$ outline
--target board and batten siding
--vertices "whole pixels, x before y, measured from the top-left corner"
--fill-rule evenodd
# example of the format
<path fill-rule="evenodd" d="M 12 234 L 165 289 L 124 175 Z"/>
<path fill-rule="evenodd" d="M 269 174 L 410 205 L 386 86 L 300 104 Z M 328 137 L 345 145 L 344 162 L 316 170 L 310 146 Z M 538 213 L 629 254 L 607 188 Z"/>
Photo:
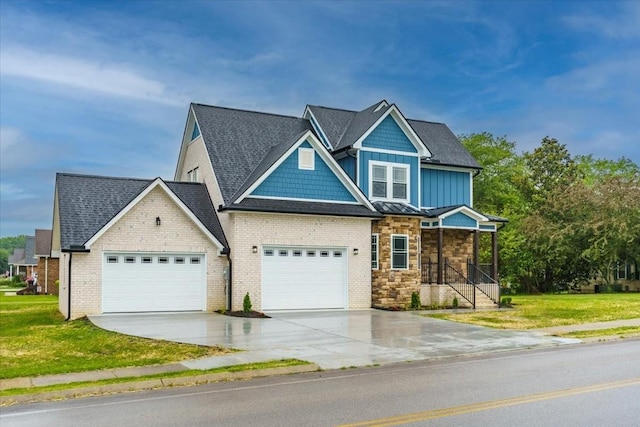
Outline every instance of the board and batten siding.
<path fill-rule="evenodd" d="M 471 183 L 472 175 L 468 172 L 423 168 L 421 170 L 421 201 L 420 206 L 432 208 L 458 205 L 463 204 L 472 207 Z"/>

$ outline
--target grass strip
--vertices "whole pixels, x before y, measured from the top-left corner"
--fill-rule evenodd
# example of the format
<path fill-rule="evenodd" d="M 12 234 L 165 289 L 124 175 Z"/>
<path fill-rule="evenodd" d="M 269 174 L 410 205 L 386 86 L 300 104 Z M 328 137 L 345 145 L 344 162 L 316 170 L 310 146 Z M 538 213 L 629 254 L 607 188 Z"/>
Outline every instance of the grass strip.
<path fill-rule="evenodd" d="M 28 394 L 32 394 L 72 389 L 91 386 L 99 386 L 142 381 L 156 379 L 162 379 L 197 376 L 209 374 L 241 372 L 286 367 L 305 365 L 311 364 L 309 362 L 293 359 L 278 360 L 222 367 L 205 370 L 188 370 L 162 373 L 131 377 L 123 377 L 106 379 L 94 381 L 88 381 L 33 387 L 17 388 L 0 391 L 0 397 Z"/>
<path fill-rule="evenodd" d="M 636 326 L 630 326 L 626 327 L 619 327 L 606 329 L 594 330 L 576 331 L 565 333 L 554 334 L 554 336 L 564 337 L 579 338 L 588 338 L 599 337 L 612 336 L 619 335 L 621 338 L 640 335 L 640 327 Z"/>

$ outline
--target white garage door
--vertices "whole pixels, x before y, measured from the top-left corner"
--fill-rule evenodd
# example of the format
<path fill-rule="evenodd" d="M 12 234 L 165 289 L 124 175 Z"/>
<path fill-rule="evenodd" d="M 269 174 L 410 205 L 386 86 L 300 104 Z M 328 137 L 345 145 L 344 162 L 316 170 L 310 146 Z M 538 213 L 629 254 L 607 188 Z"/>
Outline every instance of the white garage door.
<path fill-rule="evenodd" d="M 346 250 L 342 248 L 311 248 L 262 247 L 262 310 L 304 309 L 322 309 L 347 308 L 347 261 Z"/>
<path fill-rule="evenodd" d="M 183 311 L 203 311 L 206 307 L 206 259 L 204 254 L 159 254 L 105 253 L 103 260 L 102 310 L 104 313 L 127 312 Z"/>

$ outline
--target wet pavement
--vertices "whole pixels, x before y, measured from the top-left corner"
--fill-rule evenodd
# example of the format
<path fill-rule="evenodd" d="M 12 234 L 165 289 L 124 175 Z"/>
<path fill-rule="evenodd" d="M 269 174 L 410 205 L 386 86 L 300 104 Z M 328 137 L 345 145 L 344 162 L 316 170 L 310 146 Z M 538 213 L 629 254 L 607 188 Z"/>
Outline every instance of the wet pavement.
<path fill-rule="evenodd" d="M 224 366 L 286 358 L 295 358 L 315 363 L 323 369 L 335 369 L 344 367 L 376 365 L 505 350 L 578 343 L 580 340 L 554 337 L 539 332 L 500 330 L 419 316 L 419 312 L 393 312 L 370 309 L 366 310 L 306 311 L 302 312 L 271 312 L 268 319 L 237 318 L 213 313 L 126 314 L 90 316 L 90 320 L 99 327 L 125 334 L 185 343 L 232 348 L 246 351 L 227 355 L 182 362 L 189 369 L 207 369 Z"/>

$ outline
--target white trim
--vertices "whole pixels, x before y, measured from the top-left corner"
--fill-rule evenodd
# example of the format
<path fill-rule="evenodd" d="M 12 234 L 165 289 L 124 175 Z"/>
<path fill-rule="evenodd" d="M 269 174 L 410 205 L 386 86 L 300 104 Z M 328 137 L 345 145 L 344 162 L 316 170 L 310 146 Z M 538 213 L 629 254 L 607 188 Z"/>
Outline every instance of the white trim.
<path fill-rule="evenodd" d="M 387 116 L 391 115 L 405 135 L 414 146 L 416 149 L 419 157 L 432 157 L 432 155 L 426 146 L 408 123 L 395 104 L 392 104 L 389 108 L 353 145 L 353 148 L 362 148 L 362 143 L 377 127 Z"/>
<path fill-rule="evenodd" d="M 420 158 L 419 154 L 401 151 L 393 150 L 383 149 L 368 147 L 363 147 L 358 150 L 364 151 L 382 153 L 387 154 L 400 155 L 410 157 L 415 157 Z"/>
<path fill-rule="evenodd" d="M 356 200 L 363 204 L 373 212 L 377 212 L 369 200 L 364 195 L 360 189 L 355 185 L 343 169 L 331 155 L 325 147 L 311 131 L 307 131 L 269 168 L 243 193 L 230 203 L 239 203 L 246 198 L 280 166 L 302 143 L 307 142 L 315 149 L 315 151 L 338 178 Z"/>
<path fill-rule="evenodd" d="M 312 199 L 299 198 L 274 196 L 252 195 L 248 195 L 245 199 L 257 199 L 280 200 L 285 200 L 307 202 L 312 202 L 333 203 L 337 204 L 358 205 L 362 204 L 357 201 L 338 201 L 334 200 Z"/>
<path fill-rule="evenodd" d="M 451 166 L 443 165 L 431 163 L 422 163 L 421 161 L 420 166 L 421 168 L 428 169 L 448 171 L 467 173 L 471 174 L 478 169 Z"/>
<path fill-rule="evenodd" d="M 369 171 L 369 180 L 368 184 L 369 194 L 369 199 L 377 201 L 402 202 L 410 203 L 410 197 L 411 193 L 410 191 L 411 177 L 410 173 L 411 169 L 411 165 L 403 163 L 384 162 L 382 161 L 370 160 L 368 165 Z M 387 197 L 383 198 L 377 197 L 373 195 L 373 166 L 382 166 L 387 168 Z M 398 198 L 393 198 L 393 168 L 403 168 L 406 172 L 406 198 L 402 199 Z"/>
<path fill-rule="evenodd" d="M 467 215 L 479 222 L 489 222 L 489 219 L 469 207 L 465 206 L 461 206 L 457 208 L 442 214 L 437 217 L 441 220 L 457 213 L 462 213 Z"/>
<path fill-rule="evenodd" d="M 183 212 L 198 228 L 205 235 L 217 246 L 221 251 L 224 247 L 215 237 L 180 199 L 175 194 L 166 184 L 161 178 L 156 178 L 153 182 L 148 185 L 143 191 L 126 206 L 104 226 L 93 235 L 84 245 L 86 249 L 90 249 L 90 246 L 94 243 L 107 231 L 114 225 L 127 213 L 150 193 L 154 189 L 158 187 L 162 189 Z"/>
<path fill-rule="evenodd" d="M 319 122 L 313 113 L 310 109 L 308 105 L 307 105 L 304 112 L 303 117 L 305 118 L 310 117 L 309 121 L 314 129 L 320 136 L 321 141 L 326 148 L 332 150 L 331 144 L 326 134 L 321 127 Z"/>
<path fill-rule="evenodd" d="M 469 171 L 469 186 L 470 196 L 469 205 L 472 209 L 473 207 L 473 200 L 474 182 L 473 184 L 474 177 L 473 172 Z"/>
<path fill-rule="evenodd" d="M 391 234 L 390 239 L 391 239 L 390 244 L 390 270 L 409 270 L 410 260 L 409 239 L 409 235 L 405 234 Z M 393 245 L 394 237 L 403 237 L 406 242 L 406 268 L 394 267 L 393 262 L 394 249 Z"/>
<path fill-rule="evenodd" d="M 384 100 L 375 108 L 374 112 L 376 112 L 383 108 L 388 107 L 389 104 L 385 101 L 387 100 Z"/>
<path fill-rule="evenodd" d="M 193 142 L 198 140 L 198 138 L 191 140 L 190 135 L 188 137 L 188 129 L 190 128 L 190 124 L 197 123 L 196 117 L 193 108 L 193 104 L 190 104 L 189 111 L 185 128 L 183 132 L 183 136 L 177 164 L 176 169 L 174 175 L 174 180 L 178 181 L 181 173 L 184 166 L 184 162 L 186 154 L 187 146 Z M 202 130 L 200 127 L 200 138 L 202 138 Z"/>

